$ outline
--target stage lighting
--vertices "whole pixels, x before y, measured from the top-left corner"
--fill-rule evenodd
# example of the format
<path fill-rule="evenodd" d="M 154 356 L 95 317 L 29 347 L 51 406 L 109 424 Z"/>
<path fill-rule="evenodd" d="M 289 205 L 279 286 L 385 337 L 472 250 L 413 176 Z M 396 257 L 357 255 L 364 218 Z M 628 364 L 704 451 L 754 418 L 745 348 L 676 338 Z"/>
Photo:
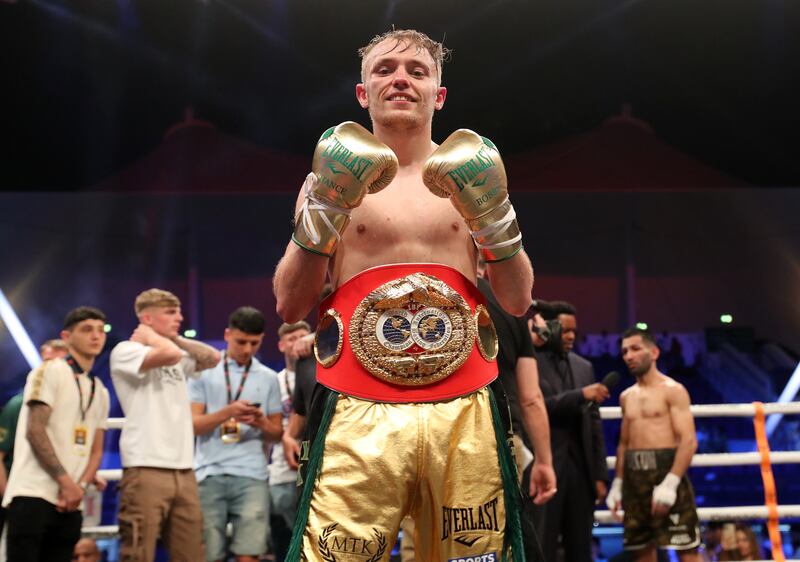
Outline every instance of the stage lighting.
<path fill-rule="evenodd" d="M 31 369 L 33 369 L 41 363 L 41 358 L 36 347 L 32 341 L 2 290 L 0 288 L 0 317 L 5 324 Z"/>

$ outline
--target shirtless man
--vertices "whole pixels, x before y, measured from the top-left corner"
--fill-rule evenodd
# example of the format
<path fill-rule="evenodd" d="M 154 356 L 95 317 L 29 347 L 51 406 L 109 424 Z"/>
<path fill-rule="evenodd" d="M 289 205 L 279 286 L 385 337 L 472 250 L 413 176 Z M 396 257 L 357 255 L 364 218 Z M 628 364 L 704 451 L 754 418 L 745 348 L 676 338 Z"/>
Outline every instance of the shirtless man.
<path fill-rule="evenodd" d="M 624 548 L 633 552 L 637 562 L 656 562 L 656 547 L 678 551 L 681 562 L 699 562 L 697 551 L 700 539 L 693 489 L 686 475 L 697 446 L 693 416 L 690 411 L 690 397 L 682 385 L 658 371 L 656 364 L 660 351 L 651 333 L 633 328 L 624 334 L 621 347 L 623 360 L 637 381 L 620 395 L 623 418 L 613 483 L 606 501 L 615 517 L 620 507 L 624 510 Z"/>
<path fill-rule="evenodd" d="M 493 291 L 506 311 L 520 317 L 530 306 L 533 275 L 508 197 L 504 170 L 496 146 L 471 131 L 458 130 L 439 147 L 431 140 L 432 115 L 444 106 L 447 90 L 440 85 L 444 46 L 415 31 L 396 30 L 377 37 L 362 50 L 362 82 L 356 86 L 356 99 L 371 116 L 373 134 L 351 122 L 326 130 L 318 144 L 310 174 L 298 198 L 295 231 L 273 278 L 278 313 L 287 323 L 301 320 L 312 308 L 327 276 L 336 291 L 322 303 L 316 346 L 318 382 L 309 419 L 311 445 L 302 449 L 300 478 L 307 482 L 301 496 L 288 560 L 318 560 L 345 559 L 388 560 L 402 517 L 408 513 L 417 520 L 415 543 L 422 560 L 498 560 L 513 555 L 515 562 L 524 559 L 518 520 L 513 524 L 519 499 L 506 433 L 489 386 L 497 376 L 496 341 L 483 298 L 475 287 L 477 250 L 487 259 Z"/>

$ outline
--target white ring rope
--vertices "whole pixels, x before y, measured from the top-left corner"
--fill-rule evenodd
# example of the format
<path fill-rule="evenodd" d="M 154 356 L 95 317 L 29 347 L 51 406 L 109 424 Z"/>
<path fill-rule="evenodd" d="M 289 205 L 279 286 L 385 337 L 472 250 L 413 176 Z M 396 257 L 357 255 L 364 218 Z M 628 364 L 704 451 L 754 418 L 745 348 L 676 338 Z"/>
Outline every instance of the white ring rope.
<path fill-rule="evenodd" d="M 747 453 L 724 453 L 702 454 L 695 454 L 692 459 L 690 466 L 695 467 L 728 466 L 761 465 L 761 455 L 757 452 L 749 452 Z M 800 463 L 800 451 L 770 451 L 770 460 L 771 464 L 789 464 Z M 614 469 L 616 461 L 616 456 L 610 456 L 606 458 L 608 469 Z"/>
<path fill-rule="evenodd" d="M 767 507 L 763 506 L 707 507 L 706 508 L 698 507 L 697 512 L 698 516 L 701 521 L 727 521 L 736 520 L 767 519 L 769 515 Z M 800 505 L 784 505 L 777 507 L 779 518 L 796 518 L 800 517 Z M 613 518 L 610 511 L 606 510 L 599 510 L 594 512 L 595 521 L 602 524 L 617 524 L 619 522 Z M 621 514 L 624 512 L 620 511 L 617 513 Z"/>
<path fill-rule="evenodd" d="M 756 408 L 751 404 L 709 404 L 707 405 L 692 405 L 690 409 L 694 417 L 754 417 Z M 800 402 L 790 402 L 788 403 L 764 403 L 765 415 L 778 414 L 800 414 Z M 600 412 L 602 419 L 621 419 L 621 407 L 601 407 Z M 108 418 L 107 429 L 121 429 L 124 424 L 124 418 Z"/>
<path fill-rule="evenodd" d="M 769 514 L 767 506 L 737 506 L 733 507 L 716 507 L 696 508 L 700 521 L 728 521 L 735 520 L 768 519 Z M 720 453 L 694 455 L 690 466 L 724 466 L 757 465 L 761 463 L 760 452 Z M 691 411 L 694 417 L 755 417 L 755 407 L 751 404 L 714 404 L 712 405 L 691 405 Z M 83 527 L 81 535 L 96 538 L 116 538 L 119 534 L 118 525 Z M 800 402 L 788 403 L 764 403 L 765 414 L 800 414 Z M 770 464 L 783 464 L 800 463 L 800 451 L 771 451 L 770 456 Z M 778 505 L 777 509 L 779 518 L 800 518 L 800 505 Z M 595 522 L 602 524 L 619 524 L 609 510 L 599 510 L 594 512 Z M 621 419 L 621 407 L 601 407 L 600 412 L 602 419 Z M 99 475 L 108 481 L 119 481 L 122 476 L 122 469 L 105 469 L 97 471 Z M 108 418 L 107 429 L 121 429 L 124 425 L 124 418 Z M 610 456 L 606 459 L 609 470 L 615 466 L 616 457 Z M 785 562 L 800 562 L 800 560 L 788 560 Z"/>
<path fill-rule="evenodd" d="M 755 417 L 755 407 L 751 404 L 709 404 L 707 405 L 692 405 L 690 408 L 694 417 Z M 800 402 L 789 402 L 787 403 L 765 403 L 764 406 L 765 415 L 778 414 L 800 414 Z M 622 415 L 620 407 L 600 407 L 600 414 L 602 419 L 620 419 Z"/>
<path fill-rule="evenodd" d="M 723 521 L 765 519 L 769 518 L 768 509 L 764 506 L 738 506 L 734 507 L 719 507 L 697 508 L 698 518 L 702 521 Z M 114 538 L 118 536 L 118 526 L 113 525 L 106 526 L 84 527 L 82 531 L 83 536 L 88 536 L 96 538 Z M 779 518 L 795 518 L 800 517 L 800 505 L 786 505 L 777 507 Z M 619 522 L 613 518 L 609 510 L 599 510 L 594 512 L 594 518 L 597 523 L 604 524 L 618 524 Z M 618 512 L 621 516 L 623 511 Z"/>
<path fill-rule="evenodd" d="M 760 453 L 753 452 L 749 453 L 729 453 L 695 454 L 691 462 L 691 467 L 732 466 L 760 465 L 761 461 Z M 784 451 L 780 452 L 772 451 L 770 455 L 770 464 L 800 464 L 800 451 Z M 122 469 L 102 469 L 97 474 L 109 482 L 122 480 Z M 613 469 L 617 458 L 609 455 L 606 459 L 608 469 Z"/>

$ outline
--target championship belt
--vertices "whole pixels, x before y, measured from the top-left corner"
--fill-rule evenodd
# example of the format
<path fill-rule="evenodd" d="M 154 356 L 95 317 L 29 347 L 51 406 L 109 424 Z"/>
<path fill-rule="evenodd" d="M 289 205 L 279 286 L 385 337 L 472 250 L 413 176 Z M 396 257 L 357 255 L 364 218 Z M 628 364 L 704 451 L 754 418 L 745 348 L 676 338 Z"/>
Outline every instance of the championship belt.
<path fill-rule="evenodd" d="M 496 379 L 497 336 L 483 296 L 473 283 L 453 268 L 439 264 L 395 264 L 373 268 L 355 275 L 320 304 L 321 315 L 315 339 L 315 354 L 318 361 L 317 380 L 330 389 L 355 397 L 384 402 L 421 402 L 445 400 L 472 393 Z"/>

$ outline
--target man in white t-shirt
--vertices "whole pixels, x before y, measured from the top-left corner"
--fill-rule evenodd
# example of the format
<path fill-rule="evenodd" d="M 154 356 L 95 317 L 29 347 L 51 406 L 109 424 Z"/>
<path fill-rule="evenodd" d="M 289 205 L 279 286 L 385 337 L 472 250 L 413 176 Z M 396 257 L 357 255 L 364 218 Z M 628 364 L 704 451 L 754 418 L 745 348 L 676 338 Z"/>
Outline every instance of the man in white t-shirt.
<path fill-rule="evenodd" d="M 213 367 L 219 362 L 220 353 L 206 344 L 180 337 L 178 333 L 182 320 L 180 301 L 173 293 L 159 289 L 149 289 L 136 297 L 135 310 L 140 323 L 129 340 L 118 344 L 111 353 L 111 377 L 126 419 L 120 439 L 120 450 L 123 469 L 118 520 L 120 531 L 120 559 L 133 562 L 153 562 L 155 555 L 156 541 L 160 535 L 170 553 L 172 562 L 197 562 L 203 560 L 202 516 L 193 466 L 194 438 L 187 382 L 187 377 Z"/>
<path fill-rule="evenodd" d="M 287 551 L 296 510 L 297 494 L 297 470 L 287 463 L 281 443 L 277 443 L 272 446 L 269 468 L 270 493 L 272 502 L 272 512 L 282 518 L 288 530 L 286 533 L 273 532 L 276 554 L 281 558 Z M 284 354 L 285 368 L 278 373 L 283 415 L 283 428 L 286 429 L 292 409 L 292 398 L 294 393 L 296 365 L 298 358 L 297 341 L 312 333 L 309 324 L 304 321 L 291 324 L 283 323 L 278 330 L 278 349 Z"/>
<path fill-rule="evenodd" d="M 102 381 L 90 374 L 96 358 L 102 351 L 106 340 L 104 329 L 105 315 L 94 307 L 80 307 L 68 312 L 60 337 L 67 342 L 69 354 L 65 359 L 59 358 L 46 361 L 29 373 L 24 392 L 24 402 L 19 418 L 20 436 L 14 441 L 14 460 L 2 505 L 7 506 L 7 557 L 12 562 L 67 562 L 71 560 L 74 546 L 80 538 L 82 521 L 81 504 L 86 487 L 94 481 L 102 458 L 104 433 L 109 409 L 109 395 Z"/>
<path fill-rule="evenodd" d="M 235 556 L 236 562 L 255 562 L 266 552 L 269 530 L 269 487 L 267 477 L 267 461 L 261 443 L 279 440 L 282 432 L 280 392 L 276 372 L 262 364 L 255 356 L 263 340 L 265 320 L 262 313 L 255 308 L 244 306 L 231 313 L 224 337 L 227 345 L 220 365 L 204 372 L 189 385 L 194 428 L 197 437 L 195 469 L 203 511 L 206 560 L 212 562 L 227 560 L 228 547 Z M 232 537 L 227 549 L 226 526 L 232 524 Z"/>

